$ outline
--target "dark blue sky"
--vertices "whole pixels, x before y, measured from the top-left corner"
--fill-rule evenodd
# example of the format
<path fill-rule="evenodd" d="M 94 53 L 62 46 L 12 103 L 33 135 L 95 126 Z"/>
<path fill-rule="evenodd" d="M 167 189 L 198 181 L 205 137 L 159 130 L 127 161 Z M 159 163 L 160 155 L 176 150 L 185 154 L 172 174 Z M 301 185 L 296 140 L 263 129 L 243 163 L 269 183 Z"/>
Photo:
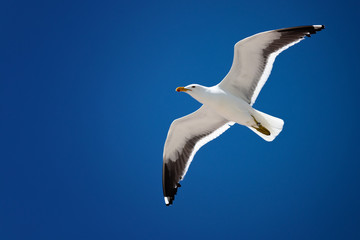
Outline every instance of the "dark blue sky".
<path fill-rule="evenodd" d="M 360 4 L 353 1 L 299 1 L 294 3 L 287 1 L 129 1 L 2 1 L 0 8 L 1 49 L 0 60 L 0 239 L 226 239 L 360 239 L 360 211 L 359 88 L 358 65 L 359 61 L 358 30 Z M 247 128 L 236 125 L 197 153 L 172 207 L 166 207 L 163 200 L 161 178 L 163 145 L 171 121 L 197 109 L 201 105 L 185 94 L 175 93 L 176 87 L 194 83 L 210 86 L 219 82 L 230 69 L 233 55 L 233 46 L 238 40 L 262 31 L 309 24 L 326 24 L 326 29 L 282 53 L 276 60 L 273 72 L 253 107 L 285 120 L 284 130 L 273 143 L 267 143 Z"/>

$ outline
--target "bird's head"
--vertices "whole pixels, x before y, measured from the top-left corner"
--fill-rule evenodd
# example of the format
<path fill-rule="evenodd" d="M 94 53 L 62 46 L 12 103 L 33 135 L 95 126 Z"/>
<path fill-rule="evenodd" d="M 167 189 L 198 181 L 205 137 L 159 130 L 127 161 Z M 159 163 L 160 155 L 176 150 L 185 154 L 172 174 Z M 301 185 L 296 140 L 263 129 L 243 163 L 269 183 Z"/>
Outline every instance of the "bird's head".
<path fill-rule="evenodd" d="M 209 88 L 202 86 L 198 84 L 191 84 L 185 87 L 180 87 L 176 88 L 176 91 L 179 92 L 185 92 L 195 99 L 201 103 L 205 102 L 204 101 L 204 98 L 206 98 L 207 92 Z"/>
<path fill-rule="evenodd" d="M 188 93 L 188 94 L 193 96 L 205 91 L 205 87 L 198 84 L 191 84 L 185 87 L 177 87 L 176 90 L 178 92 L 184 92 Z"/>

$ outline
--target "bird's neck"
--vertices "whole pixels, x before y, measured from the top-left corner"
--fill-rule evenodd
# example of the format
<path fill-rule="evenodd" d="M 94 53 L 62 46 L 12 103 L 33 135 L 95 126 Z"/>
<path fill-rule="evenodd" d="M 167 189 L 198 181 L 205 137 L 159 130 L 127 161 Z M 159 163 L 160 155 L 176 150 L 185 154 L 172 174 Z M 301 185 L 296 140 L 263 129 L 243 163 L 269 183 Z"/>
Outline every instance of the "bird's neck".
<path fill-rule="evenodd" d="M 191 96 L 199 102 L 203 104 L 206 104 L 209 100 L 210 99 L 211 99 L 214 94 L 216 94 L 215 88 L 214 90 L 212 87 L 208 87 L 203 89 L 205 90 L 204 91 L 199 92 L 195 95 Z"/>

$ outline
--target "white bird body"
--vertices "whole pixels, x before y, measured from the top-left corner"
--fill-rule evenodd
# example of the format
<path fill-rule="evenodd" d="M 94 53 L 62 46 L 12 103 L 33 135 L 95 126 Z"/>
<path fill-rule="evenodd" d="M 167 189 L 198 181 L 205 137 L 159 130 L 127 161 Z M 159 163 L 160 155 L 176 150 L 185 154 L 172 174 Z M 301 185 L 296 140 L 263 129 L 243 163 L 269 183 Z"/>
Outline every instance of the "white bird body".
<path fill-rule="evenodd" d="M 235 122 L 241 125 L 250 126 L 256 125 L 255 120 L 251 117 L 252 115 L 256 118 L 257 113 L 254 110 L 245 100 L 240 97 L 235 96 L 222 90 L 218 85 L 211 87 L 205 87 L 197 84 L 195 88 L 191 88 L 192 84 L 188 87 L 184 87 L 192 90 L 186 92 L 201 103 L 209 107 L 217 113 L 222 116 L 226 119 L 231 122 Z"/>
<path fill-rule="evenodd" d="M 306 26 L 287 28 L 263 32 L 244 39 L 235 44 L 233 62 L 230 71 L 220 83 L 212 87 L 206 87 L 196 84 L 192 84 L 185 87 L 180 87 L 175 90 L 187 93 L 204 105 L 196 111 L 188 115 L 173 121 L 170 127 L 164 147 L 163 162 L 163 192 L 166 205 L 171 205 L 180 186 L 179 182 L 183 179 L 195 154 L 203 145 L 219 136 L 235 123 L 246 126 L 267 141 L 273 141 L 283 128 L 284 121 L 280 119 L 261 112 L 252 107 L 269 76 L 276 57 L 281 52 L 299 42 L 305 38 L 325 28 L 322 24 Z"/>

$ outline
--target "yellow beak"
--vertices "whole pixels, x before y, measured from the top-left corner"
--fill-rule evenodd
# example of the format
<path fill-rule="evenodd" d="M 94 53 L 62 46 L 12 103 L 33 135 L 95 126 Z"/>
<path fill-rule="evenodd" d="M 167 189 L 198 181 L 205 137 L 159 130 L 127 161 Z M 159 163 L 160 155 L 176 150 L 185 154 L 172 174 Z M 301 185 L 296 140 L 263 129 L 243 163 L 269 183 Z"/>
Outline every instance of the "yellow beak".
<path fill-rule="evenodd" d="M 190 91 L 192 90 L 182 87 L 177 87 L 176 90 L 178 92 L 183 92 Z"/>

